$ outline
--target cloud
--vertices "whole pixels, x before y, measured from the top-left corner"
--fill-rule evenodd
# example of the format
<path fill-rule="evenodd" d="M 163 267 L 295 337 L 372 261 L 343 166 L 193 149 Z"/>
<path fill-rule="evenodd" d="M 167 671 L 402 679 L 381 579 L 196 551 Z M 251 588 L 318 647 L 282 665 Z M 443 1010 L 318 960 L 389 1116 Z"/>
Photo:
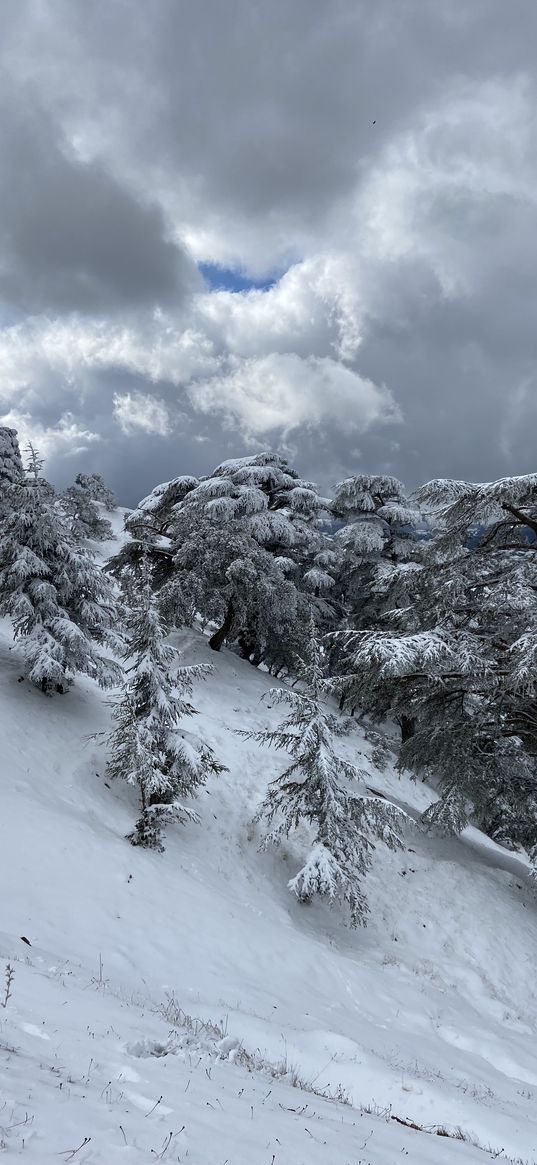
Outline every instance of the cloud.
<path fill-rule="evenodd" d="M 168 436 L 171 427 L 169 413 L 164 403 L 159 399 L 148 394 L 128 392 L 122 395 L 114 393 L 113 404 L 113 414 L 125 434 L 137 429 L 162 436 Z"/>
<path fill-rule="evenodd" d="M 519 230 L 515 216 L 522 216 L 522 235 L 528 227 L 527 215 L 537 215 L 535 176 L 537 169 L 537 138 L 536 87 L 528 78 L 518 77 L 510 81 L 460 82 L 449 85 L 438 103 L 420 114 L 411 130 L 389 143 L 361 191 L 358 210 L 365 228 L 363 256 L 391 264 L 411 257 L 426 261 L 446 296 L 467 295 L 479 291 L 505 244 L 516 247 Z"/>
<path fill-rule="evenodd" d="M 348 254 L 335 250 L 331 253 L 318 255 L 295 264 L 268 290 L 255 290 L 240 294 L 223 291 L 196 297 L 195 309 L 200 331 L 205 331 L 222 346 L 236 354 L 245 356 L 294 351 L 302 356 L 331 354 L 343 360 L 353 360 L 361 343 L 364 312 L 364 299 L 359 271 Z"/>
<path fill-rule="evenodd" d="M 27 413 L 12 410 L 0 417 L 0 425 L 15 428 L 17 432 L 22 451 L 31 443 L 43 458 L 53 458 L 59 454 L 71 457 L 87 452 L 90 446 L 101 441 L 101 435 L 84 428 L 77 423 L 72 414 L 68 412 L 62 415 L 55 426 L 47 427 Z"/>
<path fill-rule="evenodd" d="M 537 271 L 537 76 L 534 59 L 537 7 L 524 2 L 515 21 L 502 0 L 455 0 L 442 6 L 425 0 L 340 0 L 333 6 L 321 0 L 236 0 L 231 15 L 219 0 L 188 6 L 165 0 L 139 7 L 134 0 L 112 0 L 105 6 L 8 0 L 3 14 L 0 209 L 0 409 L 20 415 L 47 439 L 57 476 L 71 447 L 111 474 L 129 502 L 137 499 L 141 450 L 148 489 L 161 474 L 209 469 L 211 461 L 267 440 L 296 457 L 304 474 L 332 479 L 363 469 L 393 472 L 411 485 L 436 474 L 487 478 L 534 468 Z M 255 281 L 280 273 L 273 286 L 241 291 L 210 290 L 195 267 L 197 261 L 231 265 Z"/>
<path fill-rule="evenodd" d="M 236 0 L 231 16 L 220 0 L 186 8 L 168 0 L 137 10 L 131 0 L 109 0 L 105 20 L 99 6 L 77 6 L 66 0 L 45 7 L 36 0 L 19 0 L 19 15 L 4 32 L 6 66 L 20 82 L 35 85 L 84 158 L 103 157 L 145 193 L 150 188 L 162 202 L 180 237 L 187 239 L 197 258 L 213 262 L 237 261 L 259 270 L 285 266 L 307 253 L 329 229 L 335 209 L 368 173 L 381 147 L 404 129 L 417 108 L 434 102 L 445 77 L 453 73 L 481 78 L 492 60 L 500 73 L 512 31 L 500 0 L 489 0 L 485 13 L 478 0 L 452 0 L 451 5 L 432 5 L 426 0 L 377 0 L 373 10 L 368 0 L 344 0 L 329 6 L 322 0 L 271 0 Z M 528 48 L 537 19 L 529 8 L 511 55 L 518 53 L 518 68 L 534 64 Z"/>
<path fill-rule="evenodd" d="M 288 316 L 281 308 L 288 293 L 276 288 L 263 294 L 267 303 L 256 303 L 257 292 L 234 298 L 233 305 L 209 295 L 196 303 L 195 328 L 179 331 L 160 313 L 144 331 L 125 325 L 118 327 L 75 318 L 53 323 L 31 320 L 0 332 L 0 398 L 8 402 L 15 396 L 29 408 L 39 407 L 34 384 L 46 381 L 56 401 L 60 396 L 72 406 L 82 398 L 88 411 L 96 388 L 93 376 L 112 369 L 150 380 L 162 391 L 166 388 L 168 400 L 139 390 L 110 394 L 110 411 L 125 433 L 137 428 L 167 436 L 187 402 L 203 415 L 215 410 L 235 419 L 238 427 L 252 435 L 278 430 L 282 435 L 301 425 L 313 428 L 329 423 L 341 428 L 363 431 L 388 420 L 398 422 L 402 417 L 391 393 L 333 357 L 273 351 L 277 341 L 283 348 L 295 339 L 300 328 L 304 328 L 306 353 L 316 330 L 296 306 L 300 295 L 291 296 Z M 210 317 L 212 336 L 200 331 L 204 316 Z M 255 337 L 253 345 L 246 340 L 251 329 Z M 242 355 L 253 348 L 260 355 Z M 332 321 L 333 334 L 338 335 L 338 325 Z M 278 319 L 279 334 L 276 338 L 274 323 Z M 292 279 L 299 288 L 298 275 Z"/>
<path fill-rule="evenodd" d="M 188 327 L 180 329 L 159 313 L 145 320 L 134 322 L 126 318 L 123 323 L 74 316 L 53 320 L 36 317 L 0 330 L 0 401 L 17 397 L 29 400 L 36 406 L 39 392 L 35 385 L 52 374 L 56 376 L 56 394 L 79 393 L 91 372 L 116 369 L 124 370 L 156 382 L 167 380 L 177 384 L 187 382 L 193 375 L 204 375 L 219 367 L 211 340 L 207 336 Z"/>
<path fill-rule="evenodd" d="M 21 311 L 114 311 L 135 306 L 176 302 L 203 284 L 195 265 L 177 241 L 171 241 L 161 208 L 120 180 L 100 160 L 81 160 L 52 120 L 23 93 L 18 103 L 12 101 L 5 82 L 2 94 L 0 197 L 0 299 Z"/>
<path fill-rule="evenodd" d="M 233 362 L 231 370 L 224 376 L 197 382 L 190 388 L 190 397 L 195 407 L 206 413 L 216 409 L 235 419 L 245 432 L 258 437 L 278 430 L 284 437 L 292 430 L 302 426 L 314 428 L 328 421 L 352 431 L 364 432 L 376 423 L 399 422 L 402 416 L 390 392 L 384 387 L 378 387 L 352 370 L 327 357 L 302 359 L 292 352 Z"/>

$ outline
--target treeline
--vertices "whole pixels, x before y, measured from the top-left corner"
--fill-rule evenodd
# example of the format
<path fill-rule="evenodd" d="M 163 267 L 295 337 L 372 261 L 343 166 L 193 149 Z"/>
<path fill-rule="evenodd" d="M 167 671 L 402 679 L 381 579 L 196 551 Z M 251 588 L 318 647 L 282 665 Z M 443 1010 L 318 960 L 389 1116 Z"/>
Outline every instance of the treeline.
<path fill-rule="evenodd" d="M 208 667 L 182 668 L 169 638 L 172 631 L 195 624 L 206 631 L 211 649 L 229 648 L 276 677 L 301 677 L 299 688 L 278 688 L 272 696 L 290 705 L 281 731 L 261 734 L 263 740 L 287 751 L 291 765 L 270 788 L 259 813 L 272 825 L 267 841 L 276 842 L 305 820 L 312 829 L 312 850 L 290 886 L 301 900 L 318 893 L 347 900 L 353 921 L 362 921 L 367 908 L 360 882 L 378 838 L 393 846 L 403 843 L 404 823 L 400 811 L 368 792 L 363 774 L 341 760 L 333 746 L 353 712 L 370 725 L 399 725 L 398 766 L 431 783 L 440 797 L 423 816 L 423 828 L 457 834 L 470 820 L 504 845 L 525 847 L 534 856 L 537 839 L 537 709 L 535 688 L 537 640 L 537 474 L 481 485 L 441 480 L 429 483 L 408 497 L 396 478 L 361 474 L 340 483 L 328 499 L 276 454 L 266 453 L 224 462 L 206 477 L 181 476 L 156 488 L 125 520 L 126 541 L 104 571 L 97 566 L 87 541 L 111 536 L 104 509 L 114 502 L 98 475 L 81 475 L 62 497 L 44 480 L 38 456 L 30 449 L 29 469 L 24 472 L 14 431 L 0 429 L 0 611 L 11 618 L 30 679 L 48 692 L 65 690 L 80 671 L 104 686 L 120 686 L 109 745 L 111 771 L 139 787 L 141 814 L 130 840 L 160 848 L 166 821 L 196 817 L 188 801 L 210 773 L 223 768 L 206 743 L 184 732 L 184 720 L 195 711 L 189 696 Z M 327 711 L 326 695 L 338 698 L 340 715 Z"/>

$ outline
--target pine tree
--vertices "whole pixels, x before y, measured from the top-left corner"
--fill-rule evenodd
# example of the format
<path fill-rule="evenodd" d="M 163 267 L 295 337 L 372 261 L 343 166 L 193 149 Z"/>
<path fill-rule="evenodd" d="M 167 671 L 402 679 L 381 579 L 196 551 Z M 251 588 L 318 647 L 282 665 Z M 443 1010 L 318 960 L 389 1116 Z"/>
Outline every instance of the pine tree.
<path fill-rule="evenodd" d="M 420 558 L 422 538 L 426 528 L 424 518 L 415 502 L 408 500 L 401 482 L 391 476 L 363 474 L 341 481 L 336 487 L 331 507 L 333 514 L 345 523 L 336 533 L 335 545 L 346 553 L 342 561 L 342 587 L 347 610 L 353 626 L 363 628 L 376 625 L 381 621 L 384 605 L 384 592 L 395 570 Z"/>
<path fill-rule="evenodd" d="M 108 520 L 100 516 L 95 502 L 89 490 L 76 481 L 72 486 L 68 487 L 63 496 L 64 507 L 71 520 L 71 530 L 76 540 L 87 540 L 104 541 L 113 537 L 112 526 Z"/>
<path fill-rule="evenodd" d="M 24 472 L 16 430 L 5 427 L 0 427 L 0 492 L 3 486 L 9 485 L 21 480 L 24 476 Z"/>
<path fill-rule="evenodd" d="M 139 561 L 143 544 L 147 545 L 154 565 L 153 578 L 157 589 L 166 588 L 166 608 L 172 615 L 174 595 L 178 597 L 177 626 L 194 610 L 205 624 L 217 624 L 208 644 L 217 652 L 226 642 L 254 664 L 263 663 L 275 673 L 289 667 L 296 647 L 305 634 L 311 605 L 315 607 L 319 619 L 334 623 L 336 608 L 330 597 L 330 559 L 321 557 L 330 544 L 322 529 L 322 515 L 328 505 L 311 482 L 303 482 L 285 460 L 274 454 L 265 453 L 221 463 L 209 476 L 199 479 L 183 476 L 156 488 L 127 519 L 126 526 L 131 538 L 112 562 L 111 571 L 120 579 L 127 577 Z"/>
<path fill-rule="evenodd" d="M 111 582 L 96 565 L 93 556 L 75 543 L 53 489 L 41 476 L 42 463 L 30 446 L 28 475 L 5 488 L 8 499 L 0 531 L 0 613 L 12 619 L 15 637 L 21 645 L 29 679 L 47 694 L 66 691 L 76 674 L 82 673 L 92 677 L 103 687 L 109 687 L 118 681 L 122 671 L 113 659 L 103 657 L 97 643 L 114 644 L 113 628 L 116 615 L 116 602 Z"/>
<path fill-rule="evenodd" d="M 91 500 L 103 504 L 106 510 L 111 511 L 117 508 L 117 504 L 116 499 L 113 493 L 105 483 L 101 475 L 97 473 L 90 474 L 78 473 L 75 479 L 75 485 L 85 490 Z"/>
<path fill-rule="evenodd" d="M 406 574 L 404 603 L 391 590 L 390 628 L 348 634 L 346 672 L 340 681 L 355 700 L 378 721 L 387 716 L 411 719 L 414 730 L 401 745 L 399 766 L 431 780 L 441 797 L 423 816 L 426 827 L 458 833 L 470 819 L 499 842 L 531 848 L 537 843 L 537 688 L 535 664 L 537 653 L 537 474 L 481 485 L 436 480 L 419 489 L 416 500 L 427 507 L 437 530 L 425 547 L 421 565 Z"/>
<path fill-rule="evenodd" d="M 177 666 L 177 652 L 166 640 L 169 630 L 162 617 L 151 584 L 149 561 L 145 554 L 136 576 L 131 579 L 125 622 L 125 679 L 121 694 L 113 710 L 114 728 L 109 738 L 110 758 L 108 769 L 111 777 L 120 777 L 139 789 L 141 814 L 129 839 L 134 844 L 163 851 L 162 829 L 170 820 L 199 821 L 197 813 L 184 800 L 193 797 L 210 774 L 224 771 L 209 747 L 186 734 L 181 725 L 182 720 L 195 714 L 196 710 L 189 701 L 195 681 L 205 678 L 213 669 L 208 665 Z"/>
<path fill-rule="evenodd" d="M 275 824 L 263 841 L 262 848 L 278 844 L 304 821 L 314 829 L 314 838 L 310 852 L 303 866 L 287 885 L 300 901 L 307 902 L 316 894 L 348 903 L 352 925 L 365 924 L 368 908 L 361 882 L 370 865 L 376 842 L 380 839 L 392 849 L 403 846 L 399 830 L 405 815 L 391 803 L 368 793 L 364 783 L 365 773 L 335 752 L 335 740 L 348 732 L 348 722 L 328 711 L 324 703 L 332 684 L 325 678 L 323 657 L 314 626 L 310 624 L 309 644 L 305 657 L 298 661 L 298 674 L 304 685 L 304 690 L 285 688 L 271 689 L 268 695 L 273 705 L 286 704 L 290 710 L 278 728 L 240 734 L 288 752 L 292 763 L 270 785 L 256 816 Z"/>
<path fill-rule="evenodd" d="M 415 507 L 406 496 L 402 483 L 395 478 L 383 475 L 360 474 L 342 481 L 336 486 L 331 507 L 334 513 L 346 521 L 342 541 L 353 546 L 357 553 L 365 557 L 382 552 L 397 560 L 407 558 L 412 547 L 407 545 L 413 538 L 413 528 L 420 517 Z"/>
<path fill-rule="evenodd" d="M 258 544 L 245 523 L 233 523 L 231 529 L 200 516 L 194 529 L 189 515 L 188 534 L 182 543 L 177 530 L 178 547 L 174 561 L 177 569 L 183 602 L 188 598 L 189 609 L 202 613 L 204 622 L 211 621 L 217 624 L 217 630 L 208 641 L 213 650 L 219 650 L 224 640 L 237 643 L 243 657 L 256 665 L 263 661 L 272 668 L 292 665 L 293 653 L 306 633 L 309 608 L 308 600 L 286 576 L 286 572 L 270 553 Z"/>
<path fill-rule="evenodd" d="M 404 607 L 410 602 L 408 586 L 422 559 L 427 525 L 416 503 L 406 496 L 403 485 L 393 476 L 362 474 L 342 481 L 336 487 L 331 509 L 336 518 L 345 522 L 335 533 L 334 543 L 340 556 L 337 587 L 345 612 L 339 627 L 355 631 L 390 626 L 390 613 L 395 606 Z M 346 681 L 345 654 L 341 638 L 335 637 L 331 641 L 330 669 L 333 676 Z M 348 682 L 340 682 L 340 709 L 347 707 L 354 710 L 358 701 Z M 403 739 L 413 731 L 413 723 L 407 716 L 400 721 Z"/>

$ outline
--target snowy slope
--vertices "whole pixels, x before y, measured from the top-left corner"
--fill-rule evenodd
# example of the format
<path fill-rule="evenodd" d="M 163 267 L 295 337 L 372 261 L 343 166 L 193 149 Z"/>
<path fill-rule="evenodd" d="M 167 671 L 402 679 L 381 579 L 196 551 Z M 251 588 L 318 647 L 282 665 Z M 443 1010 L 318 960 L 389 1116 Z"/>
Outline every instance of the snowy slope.
<path fill-rule="evenodd" d="M 212 781 L 200 799 L 202 825 L 170 828 L 164 856 L 134 849 L 123 839 L 136 814 L 134 792 L 118 784 L 107 788 L 104 751 L 93 735 L 106 729 L 110 712 L 104 696 L 84 680 L 65 696 L 48 700 L 19 678 L 17 655 L 5 624 L 0 639 L 0 704 L 2 747 L 0 970 L 9 961 L 15 970 L 11 997 L 0 1013 L 0 1146 L 29 1160 L 66 1161 L 93 1163 L 176 1161 L 199 1165 L 390 1165 L 403 1158 L 417 1165 L 486 1161 L 491 1155 L 537 1161 L 536 957 L 537 906 L 524 863 L 470 829 L 460 842 L 431 840 L 410 827 L 406 853 L 379 851 L 367 883 L 372 916 L 366 930 L 352 931 L 323 904 L 301 907 L 285 888 L 303 849 L 300 836 L 279 853 L 259 854 L 252 817 L 268 780 L 282 769 L 282 757 L 234 735 L 234 728 L 263 726 L 278 714 L 261 700 L 270 679 L 227 652 L 216 657 L 196 631 L 176 637 L 188 661 L 204 659 L 216 666 L 214 676 L 196 690 L 197 728 L 231 770 Z M 374 769 L 359 731 L 342 746 L 371 770 L 371 783 L 416 813 L 432 798 L 425 787 Z M 485 1147 L 404 1127 L 402 1120 L 455 1133 L 458 1128 Z M 317 1092 L 346 1094 L 350 1105 L 320 1097 Z M 181 1023 L 181 1011 L 212 1026 Z M 293 1072 L 315 1092 L 292 1087 Z"/>

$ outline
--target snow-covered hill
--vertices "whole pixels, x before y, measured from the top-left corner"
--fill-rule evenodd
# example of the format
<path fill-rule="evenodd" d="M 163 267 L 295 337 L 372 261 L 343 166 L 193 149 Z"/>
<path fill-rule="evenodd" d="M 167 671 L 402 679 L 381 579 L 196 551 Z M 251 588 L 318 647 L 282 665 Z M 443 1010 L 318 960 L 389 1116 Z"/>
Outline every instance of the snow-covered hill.
<path fill-rule="evenodd" d="M 537 902 L 523 862 L 470 829 L 461 841 L 440 841 L 410 829 L 406 852 L 378 851 L 366 885 L 372 913 L 367 930 L 351 931 L 338 912 L 319 904 L 300 906 L 286 888 L 302 851 L 300 836 L 278 853 L 259 854 L 252 817 L 268 781 L 283 767 L 282 757 L 236 736 L 233 730 L 274 724 L 277 711 L 261 700 L 271 680 L 228 652 L 215 655 L 196 631 L 177 637 L 187 662 L 200 659 L 216 665 L 213 676 L 196 690 L 197 728 L 229 769 L 200 795 L 201 825 L 169 828 L 165 855 L 134 849 L 123 839 L 136 817 L 135 792 L 105 780 L 105 756 L 97 735 L 109 725 L 108 702 L 90 682 L 80 681 L 66 696 L 48 699 L 20 678 L 17 654 L 5 623 L 0 638 L 0 690 L 2 791 L 0 831 L 0 972 L 8 962 L 14 970 L 10 999 L 0 1013 L 0 1148 L 29 1160 L 104 1164 L 159 1161 L 205 1165 L 392 1165 L 402 1159 L 421 1165 L 506 1159 L 537 1160 L 537 983 Z M 432 799 L 426 787 L 373 768 L 369 746 L 357 731 L 341 746 L 371 770 L 371 784 L 416 813 Z"/>

